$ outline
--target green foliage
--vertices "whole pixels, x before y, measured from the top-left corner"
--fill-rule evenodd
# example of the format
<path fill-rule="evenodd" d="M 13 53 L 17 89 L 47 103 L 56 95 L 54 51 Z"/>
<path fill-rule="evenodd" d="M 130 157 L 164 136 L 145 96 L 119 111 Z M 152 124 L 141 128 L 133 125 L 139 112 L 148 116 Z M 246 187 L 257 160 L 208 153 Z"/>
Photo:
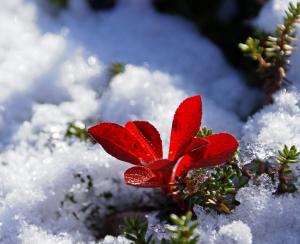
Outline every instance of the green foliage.
<path fill-rule="evenodd" d="M 298 21 L 300 16 L 300 2 L 296 5 L 290 4 L 282 25 L 279 25 L 274 33 L 261 40 L 250 37 L 247 39 L 245 44 L 239 44 L 240 49 L 246 54 L 251 57 L 255 60 L 262 58 L 266 61 L 267 66 L 276 66 L 276 60 L 284 58 L 289 57 L 292 52 L 295 48 L 294 46 L 291 46 L 291 43 L 296 41 L 295 36 L 295 25 Z"/>
<path fill-rule="evenodd" d="M 283 149 L 280 151 L 278 151 L 279 155 L 277 158 L 277 160 L 280 165 L 278 169 L 279 181 L 279 183 L 276 194 L 287 193 L 292 193 L 298 190 L 297 189 L 297 188 L 293 182 L 294 178 L 291 174 L 292 174 L 292 170 L 289 165 L 290 164 L 299 163 L 299 157 L 300 153 L 294 145 L 289 148 L 285 145 Z"/>
<path fill-rule="evenodd" d="M 246 55 L 250 57 L 254 60 L 256 61 L 261 59 L 264 51 L 264 49 L 261 45 L 260 40 L 255 38 L 249 37 L 246 41 L 246 43 L 245 44 L 241 43 L 240 42 L 239 47 L 245 54 Z"/>
<path fill-rule="evenodd" d="M 74 137 L 78 138 L 82 141 L 92 140 L 87 131 L 85 125 L 81 122 L 78 121 L 74 123 L 69 123 L 65 134 L 65 137 L 70 138 L 70 137 Z"/>
<path fill-rule="evenodd" d="M 68 7 L 68 0 L 49 0 L 50 3 L 59 8 L 63 9 Z"/>
<path fill-rule="evenodd" d="M 258 68 L 256 71 L 260 80 L 264 87 L 265 91 L 265 103 L 272 103 L 272 94 L 281 88 L 285 83 L 289 82 L 286 77 L 286 72 L 288 69 L 290 63 L 289 59 L 292 53 L 295 49 L 294 43 L 296 40 L 295 36 L 296 36 L 295 26 L 298 22 L 300 17 L 300 3 L 294 4 L 290 3 L 284 19 L 283 24 L 279 25 L 278 26 L 274 33 L 267 35 L 263 35 L 259 38 L 248 37 L 245 43 L 240 43 L 239 47 L 244 54 L 249 57 L 258 62 Z"/>
<path fill-rule="evenodd" d="M 175 214 L 171 214 L 170 218 L 173 224 L 174 225 L 166 225 L 166 229 L 170 232 L 172 236 L 170 240 L 164 240 L 163 239 L 162 244 L 195 244 L 197 243 L 199 239 L 199 235 L 195 234 L 195 231 L 198 225 L 199 224 L 195 221 L 191 221 L 192 217 L 192 212 L 188 211 L 185 216 L 179 217 Z"/>
<path fill-rule="evenodd" d="M 233 180 L 237 175 L 236 171 L 230 165 L 226 165 L 222 167 L 216 167 L 211 174 L 211 175 L 204 183 L 199 186 L 199 190 L 195 196 L 197 197 L 192 200 L 201 205 L 215 210 L 218 212 L 227 214 L 230 213 L 235 204 L 235 200 L 232 194 L 236 193 L 236 188 L 234 184 L 233 185 Z"/>
<path fill-rule="evenodd" d="M 108 70 L 109 76 L 110 80 L 111 79 L 116 76 L 122 73 L 124 73 L 125 69 L 125 65 L 123 63 L 115 62 L 117 63 L 112 63 L 109 68 Z"/>
<path fill-rule="evenodd" d="M 200 137 L 201 138 L 212 135 L 213 133 L 213 131 L 212 130 L 205 127 L 204 127 L 200 129 L 197 133 L 196 137 Z"/>
<path fill-rule="evenodd" d="M 136 244 L 153 244 L 156 242 L 152 239 L 152 235 L 151 235 L 148 237 L 146 237 L 148 227 L 148 223 L 147 221 L 143 221 L 139 218 L 138 217 L 134 217 L 132 218 L 125 218 L 124 221 L 124 226 L 122 226 L 122 231 L 124 232 L 124 236 L 133 243 Z"/>
<path fill-rule="evenodd" d="M 298 190 L 294 183 L 295 179 L 293 172 L 289 164 L 299 163 L 299 159 L 300 153 L 294 145 L 289 148 L 285 145 L 283 149 L 278 151 L 278 156 L 276 162 L 268 161 L 262 161 L 257 159 L 250 163 L 245 165 L 241 170 L 245 173 L 247 180 L 252 179 L 254 182 L 259 175 L 265 174 L 269 176 L 272 180 L 275 185 L 278 182 L 276 194 L 292 193 Z"/>
<path fill-rule="evenodd" d="M 300 153 L 297 149 L 295 145 L 294 145 L 289 148 L 288 148 L 286 144 L 283 149 L 278 151 L 279 155 L 277 158 L 278 161 L 283 165 L 287 165 L 293 163 L 299 163 L 299 157 Z"/>
<path fill-rule="evenodd" d="M 165 226 L 166 230 L 170 232 L 171 236 L 170 239 L 163 239 L 160 244 L 194 244 L 198 243 L 199 239 L 199 235 L 196 234 L 195 231 L 198 225 L 197 221 L 192 221 L 192 212 L 188 211 L 185 215 L 180 217 L 174 214 L 170 214 L 170 219 L 172 223 Z M 121 227 L 125 237 L 129 240 L 134 244 L 156 244 L 155 240 L 151 234 L 148 238 L 147 235 L 148 225 L 147 221 L 143 221 L 137 217 L 131 218 L 124 218 L 124 225 Z"/>
<path fill-rule="evenodd" d="M 225 165 L 227 166 L 225 166 L 221 168 L 216 168 L 214 173 L 211 175 L 210 180 L 211 189 L 213 189 L 213 191 L 217 192 L 222 195 L 229 193 L 233 193 L 235 190 L 234 183 L 233 185 L 233 180 L 237 175 L 235 170 L 233 170 L 231 166 Z"/>
<path fill-rule="evenodd" d="M 245 168 L 240 166 L 238 163 L 238 157 L 240 153 L 240 152 L 238 149 L 231 158 L 232 159 L 228 160 L 227 165 L 230 165 L 235 172 L 236 176 L 234 180 L 235 180 L 235 184 L 234 184 L 236 189 L 240 189 L 242 187 L 246 185 L 251 177 L 249 173 Z"/>
<path fill-rule="evenodd" d="M 238 173 L 235 168 L 231 165 L 226 164 L 226 165 L 219 167 L 215 167 L 209 174 L 207 170 L 202 169 L 198 170 L 194 170 L 187 175 L 177 180 L 176 190 L 179 192 L 180 199 L 186 204 L 187 209 L 192 209 L 195 204 L 200 205 L 206 208 L 212 209 L 220 213 L 224 213 L 228 214 L 238 203 L 235 199 L 235 195 L 238 187 L 234 184 L 234 180 L 238 178 Z"/>
<path fill-rule="evenodd" d="M 283 149 L 277 152 L 279 153 L 276 163 L 267 161 L 255 160 L 248 164 L 241 166 L 238 163 L 237 154 L 240 152 L 236 152 L 232 157 L 225 165 L 213 168 L 210 171 L 206 169 L 199 169 L 191 171 L 186 175 L 178 178 L 174 188 L 175 193 L 178 194 L 180 200 L 187 209 L 192 209 L 195 204 L 200 205 L 206 208 L 214 210 L 220 213 L 229 214 L 239 203 L 235 198 L 237 191 L 248 184 L 249 180 L 256 181 L 260 175 L 267 174 L 277 186 L 276 194 L 292 193 L 298 190 L 294 183 L 295 179 L 290 164 L 300 163 L 300 151 L 294 146 L 288 147 L 285 145 Z"/>

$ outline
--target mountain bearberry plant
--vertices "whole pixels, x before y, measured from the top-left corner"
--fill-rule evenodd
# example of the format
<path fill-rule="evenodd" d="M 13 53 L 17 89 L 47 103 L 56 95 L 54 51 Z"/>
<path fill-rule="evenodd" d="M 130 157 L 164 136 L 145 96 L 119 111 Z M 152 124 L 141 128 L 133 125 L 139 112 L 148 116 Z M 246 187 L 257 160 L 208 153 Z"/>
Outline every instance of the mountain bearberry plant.
<path fill-rule="evenodd" d="M 108 122 L 101 123 L 88 129 L 89 134 L 102 146 L 105 151 L 120 160 L 131 163 L 135 166 L 130 168 L 124 173 L 124 178 L 126 183 L 132 186 L 153 188 L 158 187 L 165 193 L 172 196 L 177 202 L 179 199 L 174 191 L 174 185 L 177 179 L 186 174 L 191 170 L 216 166 L 222 164 L 231 158 L 237 149 L 239 144 L 235 137 L 227 133 L 221 133 L 199 137 L 197 135 L 200 129 L 202 116 L 202 104 L 200 95 L 185 99 L 179 106 L 176 111 L 173 119 L 168 157 L 163 159 L 162 141 L 159 134 L 155 127 L 146 121 L 128 121 L 124 127 L 114 123 Z"/>

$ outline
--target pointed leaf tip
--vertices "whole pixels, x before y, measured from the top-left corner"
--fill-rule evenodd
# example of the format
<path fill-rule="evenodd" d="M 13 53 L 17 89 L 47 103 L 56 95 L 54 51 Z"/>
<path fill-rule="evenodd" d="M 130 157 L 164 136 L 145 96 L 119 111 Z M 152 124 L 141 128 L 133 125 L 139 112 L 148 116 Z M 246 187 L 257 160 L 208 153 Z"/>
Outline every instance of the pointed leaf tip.
<path fill-rule="evenodd" d="M 170 143 L 169 154 L 169 160 L 177 160 L 184 152 L 186 147 L 192 140 L 200 129 L 201 122 L 202 116 L 202 103 L 201 96 L 194 96 L 186 99 L 180 104 L 176 111 L 174 115 L 172 126 Z"/>
<path fill-rule="evenodd" d="M 162 145 L 162 141 L 159 133 L 154 126 L 150 123 L 146 121 L 128 121 L 125 126 L 125 128 L 133 134 L 141 143 L 142 144 L 144 144 L 148 152 L 153 156 L 153 160 L 161 159 L 163 156 Z"/>

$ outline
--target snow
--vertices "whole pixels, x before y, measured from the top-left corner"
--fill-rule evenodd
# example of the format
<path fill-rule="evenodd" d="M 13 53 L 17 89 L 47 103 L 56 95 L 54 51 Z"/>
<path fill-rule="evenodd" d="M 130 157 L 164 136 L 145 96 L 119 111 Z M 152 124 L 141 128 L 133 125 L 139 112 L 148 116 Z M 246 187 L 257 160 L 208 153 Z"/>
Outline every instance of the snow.
<path fill-rule="evenodd" d="M 56 244 L 54 243 L 61 244 L 72 244 L 72 238 L 69 236 L 65 234 L 55 235 L 51 235 L 35 226 L 29 225 L 25 223 L 23 224 L 21 232 L 18 237 L 24 244 L 42 243 L 49 244 Z"/>
<path fill-rule="evenodd" d="M 126 238 L 123 237 L 120 237 L 106 236 L 102 242 L 100 243 L 107 244 L 130 244 L 130 240 L 129 242 Z"/>
<path fill-rule="evenodd" d="M 255 19 L 254 23 L 255 23 L 260 27 L 266 30 L 271 32 L 275 29 L 278 24 L 282 23 L 283 18 L 285 15 L 285 11 L 288 7 L 290 3 L 297 4 L 298 0 L 291 0 L 287 1 L 283 0 L 270 0 L 265 4 L 258 17 Z"/>
<path fill-rule="evenodd" d="M 101 108 L 102 116 L 106 118 L 110 121 L 116 121 L 120 123 L 140 118 L 150 121 L 158 128 L 164 140 L 165 149 L 167 149 L 172 118 L 177 107 L 183 99 L 187 97 L 186 91 L 176 89 L 172 83 L 172 78 L 169 74 L 165 74 L 160 71 L 150 71 L 143 67 L 137 67 L 127 64 L 125 73 L 118 76 L 110 83 L 110 89 L 104 95 L 102 99 L 106 101 Z M 221 131 L 225 130 L 233 133 L 238 136 L 241 129 L 241 122 L 238 116 L 220 108 L 215 102 L 204 97 L 203 108 L 204 117 L 201 125 L 209 127 L 217 131 Z M 216 115 L 220 118 L 216 120 Z M 211 114 L 209 111 L 215 111 Z"/>
<path fill-rule="evenodd" d="M 230 243 L 234 242 L 237 243 L 243 243 L 245 244 L 252 243 L 252 237 L 251 230 L 247 225 L 240 221 L 233 221 L 233 222 L 227 225 L 222 226 L 219 231 L 218 233 L 222 240 L 220 243 Z"/>
<path fill-rule="evenodd" d="M 291 146 L 294 145 L 300 148 L 300 129 L 299 125 L 300 117 L 300 106 L 299 108 L 300 94 L 294 89 L 290 91 L 281 91 L 276 94 L 274 104 L 267 106 L 261 111 L 255 114 L 246 124 L 243 129 L 244 131 L 243 141 L 247 146 L 253 156 L 260 158 L 270 157 L 285 145 Z"/>
<path fill-rule="evenodd" d="M 286 90 L 276 93 L 274 104 L 267 107 L 255 115 L 248 122 L 244 127 L 244 135 L 243 140 L 249 144 L 253 153 L 255 153 L 257 157 L 267 157 L 272 155 L 278 148 L 282 148 L 283 144 L 300 146 L 299 135 L 299 105 L 300 71 L 297 64 L 300 62 L 300 54 L 299 50 L 296 50 L 291 57 L 291 67 L 287 74 L 287 78 L 293 82 L 293 86 L 289 86 Z M 287 1 L 283 0 L 272 0 L 267 2 L 257 18 L 253 23 L 256 26 L 270 32 L 274 32 L 278 24 L 281 24 L 285 15 L 285 11 L 288 7 L 290 3 L 297 4 L 298 1 L 294 0 Z M 300 43 L 299 33 L 300 29 L 299 23 L 296 26 L 298 40 L 295 44 L 299 47 Z"/>
<path fill-rule="evenodd" d="M 262 183 L 260 186 L 252 185 L 242 189 L 238 193 L 237 198 L 241 203 L 232 214 L 227 217 L 220 215 L 207 215 L 201 208 L 197 209 L 198 216 L 203 224 L 200 228 L 202 240 L 206 243 L 299 243 L 299 237 L 298 232 L 300 225 L 300 217 L 298 209 L 294 207 L 299 203 L 299 197 L 292 196 L 276 197 L 272 194 L 273 186 L 267 176 L 262 176 Z"/>
<path fill-rule="evenodd" d="M 284 144 L 294 144 L 300 147 L 300 110 L 299 106 L 300 96 L 297 89 L 280 92 L 276 95 L 274 104 L 264 108 L 245 124 L 241 119 L 253 109 L 257 92 L 245 86 L 241 75 L 228 65 L 217 48 L 198 33 L 194 26 L 179 17 L 162 15 L 154 11 L 149 0 L 120 0 L 116 8 L 107 12 L 92 13 L 85 5 L 83 0 L 71 1 L 70 9 L 59 13 L 51 10 L 39 1 L 29 0 L 2 1 L 0 15 L 0 134 L 0 243 L 97 243 L 85 223 L 86 214 L 79 210 L 85 204 L 97 204 L 105 209 L 103 215 L 112 204 L 125 211 L 139 200 L 151 202 L 145 195 L 145 191 L 113 182 L 123 182 L 122 173 L 129 165 L 113 158 L 95 145 L 77 140 L 68 140 L 63 137 L 69 122 L 82 121 L 89 125 L 105 120 L 121 123 L 131 119 L 150 120 L 162 134 L 165 150 L 168 145 L 172 116 L 180 101 L 191 95 L 201 94 L 203 98 L 203 125 L 211 128 L 215 131 L 229 131 L 242 140 L 242 148 L 249 160 L 255 156 L 266 158 L 273 155 Z M 299 196 L 274 197 L 265 185 L 260 187 L 251 185 L 238 193 L 241 204 L 231 216 L 208 214 L 200 208 L 196 210 L 200 221 L 199 232 L 203 243 L 299 243 L 300 213 L 294 206 L 299 205 Z M 113 62 L 125 62 L 125 72 L 108 81 L 107 70 Z M 280 8 L 273 8 L 277 3 L 286 1 L 271 1 L 263 10 L 264 15 L 279 19 L 282 14 Z M 93 180 L 93 194 L 88 193 L 77 175 L 87 180 L 89 175 Z M 122 237 L 106 236 L 101 243 L 129 243 Z M 66 200 L 68 193 L 75 196 L 76 204 Z M 106 192 L 112 192 L 112 199 L 100 198 Z M 296 69 L 290 73 L 299 78 Z M 258 22 L 269 22 L 259 17 Z"/>

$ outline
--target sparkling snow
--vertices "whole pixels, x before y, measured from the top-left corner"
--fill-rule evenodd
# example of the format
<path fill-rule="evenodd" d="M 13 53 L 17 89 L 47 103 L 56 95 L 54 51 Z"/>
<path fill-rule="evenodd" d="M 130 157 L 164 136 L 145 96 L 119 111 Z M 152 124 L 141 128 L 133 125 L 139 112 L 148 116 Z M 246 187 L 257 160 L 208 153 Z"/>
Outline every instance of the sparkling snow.
<path fill-rule="evenodd" d="M 61 205 L 67 193 L 82 191 L 80 196 L 86 196 L 75 176 L 78 172 L 85 177 L 91 175 L 97 195 L 109 191 L 118 196 L 108 201 L 117 202 L 124 198 L 124 205 L 131 205 L 131 196 L 142 197 L 143 191 L 124 186 L 120 189 L 111 182 L 111 177 L 122 182 L 122 172 L 130 165 L 118 161 L 105 153 L 98 145 L 65 139 L 64 135 L 69 122 L 83 121 L 89 124 L 105 120 L 123 123 L 130 119 L 150 120 L 160 130 L 166 149 L 173 114 L 180 101 L 191 95 L 202 94 L 204 112 L 203 125 L 211 128 L 215 131 L 229 131 L 242 140 L 241 148 L 250 158 L 257 156 L 264 158 L 271 156 L 284 144 L 291 143 L 300 147 L 300 96 L 297 89 L 279 92 L 274 103 L 256 114 L 244 124 L 241 119 L 253 109 L 257 92 L 246 87 L 240 75 L 227 64 L 219 49 L 199 34 L 193 25 L 181 18 L 156 13 L 149 0 L 120 0 L 116 8 L 107 12 L 92 13 L 85 5 L 83 0 L 73 1 L 69 10 L 58 13 L 50 10 L 41 1 L 27 0 L 2 1 L 0 11 L 0 138 L 0 243 L 60 243 L 94 243 L 94 237 L 86 227 L 76 205 L 69 202 L 65 208 Z M 270 193 L 268 181 L 261 187 L 251 185 L 239 192 L 238 197 L 241 204 L 231 216 L 207 214 L 201 209 L 197 209 L 200 223 L 199 232 L 203 243 L 298 243 L 300 225 L 299 196 L 275 197 Z M 266 28 L 270 20 L 275 24 L 282 16 L 282 8 L 286 7 L 286 1 L 271 1 L 262 11 L 257 23 Z M 125 72 L 108 81 L 107 69 L 114 62 L 125 62 Z M 107 236 L 102 243 L 128 243 L 124 238 Z M 296 66 L 289 74 L 297 81 L 300 74 Z M 300 55 L 297 51 L 294 59 L 299 61 Z M 71 213 L 78 212 L 77 218 Z"/>

